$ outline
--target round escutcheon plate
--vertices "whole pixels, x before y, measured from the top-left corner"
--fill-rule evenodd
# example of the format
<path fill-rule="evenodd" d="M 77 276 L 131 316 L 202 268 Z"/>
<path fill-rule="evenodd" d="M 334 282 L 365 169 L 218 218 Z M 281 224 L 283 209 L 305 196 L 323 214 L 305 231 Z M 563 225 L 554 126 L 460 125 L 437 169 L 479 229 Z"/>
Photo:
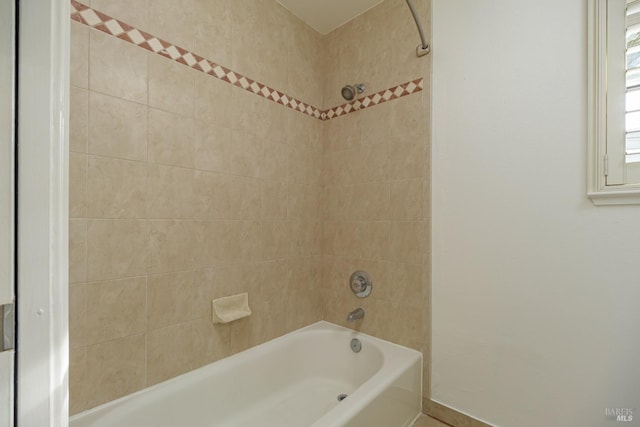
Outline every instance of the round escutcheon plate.
<path fill-rule="evenodd" d="M 356 296 L 360 298 L 367 297 L 371 293 L 372 289 L 372 282 L 371 278 L 367 272 L 361 271 L 356 271 L 351 275 L 350 280 L 350 285 L 351 289 Z"/>

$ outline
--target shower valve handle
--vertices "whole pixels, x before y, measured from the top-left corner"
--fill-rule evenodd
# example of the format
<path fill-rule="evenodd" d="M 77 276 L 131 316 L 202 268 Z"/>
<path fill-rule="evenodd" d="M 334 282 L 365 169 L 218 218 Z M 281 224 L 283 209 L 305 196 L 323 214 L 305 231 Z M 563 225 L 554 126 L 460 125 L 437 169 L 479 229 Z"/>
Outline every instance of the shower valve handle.
<path fill-rule="evenodd" d="M 361 271 L 356 271 L 351 275 L 350 280 L 350 287 L 352 291 L 357 297 L 362 298 L 367 297 L 371 293 L 372 287 L 372 281 L 370 277 L 367 272 Z"/>

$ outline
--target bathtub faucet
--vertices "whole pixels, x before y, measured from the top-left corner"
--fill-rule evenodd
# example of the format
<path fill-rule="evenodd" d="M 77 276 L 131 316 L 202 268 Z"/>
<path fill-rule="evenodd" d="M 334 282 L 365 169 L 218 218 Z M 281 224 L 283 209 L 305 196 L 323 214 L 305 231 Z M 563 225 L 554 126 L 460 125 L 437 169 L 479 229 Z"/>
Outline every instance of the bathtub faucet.
<path fill-rule="evenodd" d="M 348 312 L 347 321 L 350 322 L 350 323 L 363 318 L 365 314 L 365 312 L 363 308 L 359 308 L 355 310 L 349 313 Z"/>

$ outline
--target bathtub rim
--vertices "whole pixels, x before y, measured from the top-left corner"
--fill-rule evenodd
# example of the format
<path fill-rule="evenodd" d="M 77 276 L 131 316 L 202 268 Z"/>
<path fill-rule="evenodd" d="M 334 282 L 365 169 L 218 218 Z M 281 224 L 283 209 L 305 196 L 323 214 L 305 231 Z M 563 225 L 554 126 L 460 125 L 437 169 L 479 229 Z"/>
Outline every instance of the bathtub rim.
<path fill-rule="evenodd" d="M 292 336 L 312 331 L 325 332 L 335 332 L 347 335 L 347 339 L 356 338 L 392 348 L 392 355 L 397 357 L 401 352 L 409 356 L 405 362 L 407 367 L 414 363 L 418 362 L 420 369 L 420 414 L 422 397 L 421 392 L 423 385 L 422 371 L 423 357 L 421 352 L 362 332 L 326 321 L 321 320 L 295 330 L 239 352 L 145 388 L 73 415 L 69 419 L 69 426 L 73 427 L 72 423 L 77 420 L 117 406 L 123 402 L 154 391 L 159 388 L 170 387 L 172 383 L 183 382 L 186 378 L 196 377 L 202 374 L 201 370 L 209 368 L 214 364 L 221 365 L 240 362 L 252 353 L 263 351 L 274 346 Z M 343 400 L 344 405 L 337 406 L 314 422 L 309 427 L 324 426 L 328 417 L 334 422 L 346 422 L 354 414 L 363 409 L 370 401 L 374 397 L 384 389 L 392 384 L 405 372 L 399 368 L 391 374 L 380 377 L 382 372 L 389 373 L 393 360 L 388 360 L 386 352 L 382 351 L 383 355 L 382 365 L 353 392 L 348 396 L 357 398 Z"/>

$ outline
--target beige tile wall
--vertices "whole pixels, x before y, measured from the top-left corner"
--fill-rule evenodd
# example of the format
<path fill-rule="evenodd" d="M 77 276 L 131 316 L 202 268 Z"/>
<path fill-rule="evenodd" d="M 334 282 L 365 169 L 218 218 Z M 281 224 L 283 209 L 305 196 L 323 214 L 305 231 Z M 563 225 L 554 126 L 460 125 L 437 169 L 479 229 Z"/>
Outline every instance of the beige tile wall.
<path fill-rule="evenodd" d="M 72 21 L 70 244 L 71 413 L 75 413 L 172 377 L 320 319 L 345 324 L 346 313 L 361 304 L 368 312 L 355 328 L 424 351 L 426 368 L 429 360 L 429 292 L 428 237 L 429 221 L 428 118 L 429 90 L 406 97 L 323 123 Z M 370 93 L 429 74 L 430 58 L 416 59 L 417 33 L 404 0 L 389 0 L 323 38 L 271 0 L 92 0 L 91 6 L 315 106 L 327 108 L 343 103 L 338 91 L 344 84 L 365 81 Z M 210 321 L 210 299 L 248 291 L 254 316 L 227 326 L 213 326 Z M 355 299 L 346 284 L 353 269 L 369 270 L 375 280 L 374 294 L 365 301 Z M 428 22 L 427 2 L 419 2 L 424 22 Z"/>
<path fill-rule="evenodd" d="M 321 319 L 321 230 L 320 203 L 322 146 L 320 121 L 301 114 L 88 27 L 72 22 L 70 201 L 70 361 L 71 413 L 76 413 L 172 377 Z M 93 0 L 91 6 L 196 52 L 312 104 L 322 105 L 322 83 L 316 60 L 321 37 L 273 2 L 244 0 L 120 1 Z M 210 321 L 210 299 L 248 291 L 254 316 L 229 325 L 213 326 Z"/>
<path fill-rule="evenodd" d="M 429 259 L 430 213 L 429 88 L 430 56 L 417 58 L 414 52 L 420 38 L 405 0 L 387 0 L 381 4 L 326 36 L 325 51 L 326 62 L 324 88 L 325 107 L 343 103 L 339 89 L 346 84 L 365 82 L 369 94 L 420 77 L 425 77 L 425 91 L 328 121 L 324 127 L 323 214 L 323 302 L 325 319 L 422 351 L 424 356 L 424 398 L 428 401 L 430 378 L 430 269 Z M 362 300 L 355 297 L 347 285 L 352 272 L 360 269 L 370 272 L 374 283 L 373 292 L 369 298 Z M 416 4 L 426 32 L 430 33 L 430 2 L 417 0 Z M 346 313 L 360 306 L 366 310 L 365 318 L 353 324 L 346 323 Z"/>
<path fill-rule="evenodd" d="M 410 11 L 405 0 L 385 0 L 380 4 L 323 37 L 324 95 L 324 107 L 329 108 L 344 102 L 339 90 L 343 85 L 363 82 L 367 84 L 367 93 L 373 93 L 417 78 L 421 76 L 428 77 L 430 72 L 430 56 L 417 58 L 415 52 L 416 47 L 419 43 L 419 36 Z M 428 38 L 430 33 L 430 0 L 413 0 Z M 425 79 L 425 87 L 428 93 L 429 79 Z"/>

